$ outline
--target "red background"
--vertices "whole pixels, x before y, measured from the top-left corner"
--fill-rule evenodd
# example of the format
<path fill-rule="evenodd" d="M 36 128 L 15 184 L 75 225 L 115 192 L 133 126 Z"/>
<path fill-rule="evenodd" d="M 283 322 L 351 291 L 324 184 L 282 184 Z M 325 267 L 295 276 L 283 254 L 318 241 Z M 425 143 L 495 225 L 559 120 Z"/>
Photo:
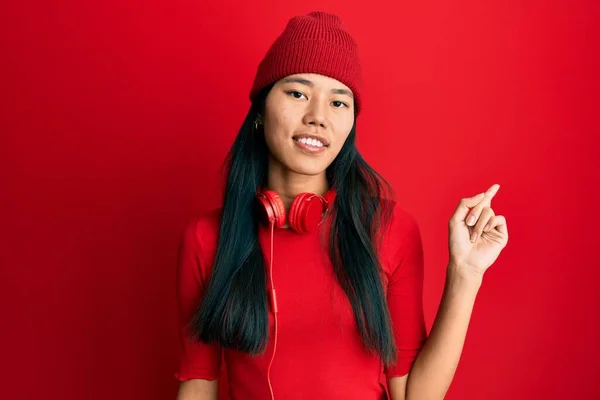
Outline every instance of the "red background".
<path fill-rule="evenodd" d="M 0 168 L 2 212 L 0 300 L 2 366 L 0 396 L 5 399 L 173 399 L 178 386 L 173 374 L 177 362 L 174 267 L 178 238 L 188 220 L 203 209 L 220 204 L 218 169 L 249 107 L 248 93 L 259 61 L 291 16 L 317 9 L 338 13 L 361 46 L 366 83 L 363 114 L 358 119 L 358 145 L 368 161 L 394 184 L 402 202 L 419 221 L 424 241 L 426 270 L 425 312 L 430 329 L 442 291 L 447 257 L 447 222 L 460 198 L 475 195 L 497 182 L 502 186 L 492 204 L 497 214 L 506 215 L 510 234 L 509 244 L 486 275 L 474 309 L 463 355 L 447 399 L 599 399 L 600 319 L 598 212 L 599 3 L 595 1 L 438 1 L 357 3 L 304 1 L 301 5 L 247 2 L 225 3 L 180 1 L 4 2 L 0 8 L 1 72 Z"/>

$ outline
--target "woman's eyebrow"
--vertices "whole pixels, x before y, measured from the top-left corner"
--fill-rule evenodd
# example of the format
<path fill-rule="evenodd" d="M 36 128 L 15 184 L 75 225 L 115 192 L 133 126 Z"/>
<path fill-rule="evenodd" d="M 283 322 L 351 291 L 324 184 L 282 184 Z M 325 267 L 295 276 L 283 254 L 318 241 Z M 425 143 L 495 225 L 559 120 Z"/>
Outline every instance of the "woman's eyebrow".
<path fill-rule="evenodd" d="M 314 82 L 304 78 L 294 77 L 288 77 L 283 80 L 284 83 L 288 83 L 293 82 L 305 85 L 311 88 L 315 86 Z M 354 98 L 352 92 L 346 89 L 338 88 L 336 89 L 331 89 L 332 93 L 346 95 L 350 97 L 350 98 Z"/>

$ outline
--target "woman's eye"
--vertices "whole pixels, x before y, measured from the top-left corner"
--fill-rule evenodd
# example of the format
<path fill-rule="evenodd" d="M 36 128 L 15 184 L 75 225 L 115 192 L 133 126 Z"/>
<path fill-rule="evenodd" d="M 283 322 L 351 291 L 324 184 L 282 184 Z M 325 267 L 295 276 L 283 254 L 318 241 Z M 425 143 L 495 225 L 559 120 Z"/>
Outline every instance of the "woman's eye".
<path fill-rule="evenodd" d="M 343 106 L 347 107 L 349 106 L 345 103 L 341 101 L 334 101 L 333 103 L 335 108 L 341 108 L 341 106 Z M 334 105 L 336 104 L 339 104 L 339 106 Z"/>
<path fill-rule="evenodd" d="M 304 94 L 300 92 L 296 91 L 292 91 L 294 90 L 286 92 L 287 94 L 291 94 L 292 96 L 293 97 L 298 99 L 302 97 L 301 96 L 304 96 Z M 296 94 L 299 95 L 300 95 L 300 97 L 297 97 Z"/>

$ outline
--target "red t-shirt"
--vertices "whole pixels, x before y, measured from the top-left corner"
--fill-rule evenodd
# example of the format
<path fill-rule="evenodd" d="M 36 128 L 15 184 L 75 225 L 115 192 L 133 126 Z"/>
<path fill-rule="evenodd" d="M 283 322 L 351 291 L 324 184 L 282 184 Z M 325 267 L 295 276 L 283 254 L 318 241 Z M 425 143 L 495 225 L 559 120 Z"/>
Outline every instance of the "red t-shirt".
<path fill-rule="evenodd" d="M 305 234 L 299 234 L 290 229 L 276 229 L 274 234 L 273 281 L 277 292 L 278 314 L 278 333 L 276 353 L 271 369 L 271 382 L 275 398 L 288 400 L 309 399 L 385 400 L 387 390 L 386 377 L 402 376 L 408 373 L 427 336 L 422 303 L 423 279 L 423 252 L 420 232 L 416 220 L 396 203 L 391 224 L 384 234 L 380 255 L 385 275 L 384 284 L 398 352 L 398 363 L 385 369 L 379 356 L 369 353 L 362 343 L 349 300 L 335 278 L 332 264 L 324 249 L 320 230 Z M 221 349 L 218 345 L 190 342 L 183 324 L 188 322 L 196 308 L 209 281 L 216 250 L 221 209 L 205 213 L 192 221 L 185 231 L 180 249 L 178 268 L 178 293 L 180 325 L 181 360 L 175 376 L 181 381 L 197 378 L 212 380 L 218 378 L 223 354 L 231 400 L 271 399 L 266 370 L 273 350 L 274 316 L 269 306 L 270 339 L 266 352 L 260 356 L 253 356 L 231 349 Z M 270 228 L 260 227 L 259 238 L 267 264 L 270 258 Z"/>

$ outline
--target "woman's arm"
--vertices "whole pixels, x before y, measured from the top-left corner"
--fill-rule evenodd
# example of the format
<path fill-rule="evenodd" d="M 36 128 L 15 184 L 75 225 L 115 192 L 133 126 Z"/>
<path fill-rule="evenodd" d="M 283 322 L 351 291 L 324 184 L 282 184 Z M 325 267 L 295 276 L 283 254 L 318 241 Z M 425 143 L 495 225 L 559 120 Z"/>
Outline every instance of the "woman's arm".
<path fill-rule="evenodd" d="M 176 282 L 178 311 L 179 315 L 179 335 L 180 357 L 175 376 L 181 383 L 177 398 L 179 400 L 217 400 L 217 384 L 221 366 L 222 348 L 215 342 L 207 343 L 191 338 L 189 322 L 202 299 L 206 285 L 210 276 L 206 267 L 207 263 L 201 248 L 200 239 L 201 234 L 207 230 L 206 218 L 192 220 L 185 229 L 180 244 L 178 256 Z"/>
<path fill-rule="evenodd" d="M 414 363 L 408 376 L 394 377 L 389 380 L 389 389 L 392 400 L 440 400 L 444 398 L 454 376 L 462 351 L 476 296 L 481 285 L 481 279 L 475 276 L 469 279 L 458 273 L 459 266 L 449 264 L 444 291 L 438 312 L 429 336 Z"/>
<path fill-rule="evenodd" d="M 505 217 L 495 213 L 491 206 L 491 201 L 501 187 L 495 183 L 485 192 L 469 198 L 462 198 L 449 222 L 449 245 L 450 255 L 444 291 L 439 309 L 430 334 L 415 360 L 409 373 L 391 383 L 395 392 L 391 395 L 394 400 L 440 400 L 444 398 L 454 376 L 462 351 L 476 296 L 481 286 L 484 273 L 492 265 L 508 242 L 508 231 Z"/>
<path fill-rule="evenodd" d="M 191 379 L 186 381 L 182 381 L 180 385 L 177 400 L 217 400 L 218 380 Z"/>

